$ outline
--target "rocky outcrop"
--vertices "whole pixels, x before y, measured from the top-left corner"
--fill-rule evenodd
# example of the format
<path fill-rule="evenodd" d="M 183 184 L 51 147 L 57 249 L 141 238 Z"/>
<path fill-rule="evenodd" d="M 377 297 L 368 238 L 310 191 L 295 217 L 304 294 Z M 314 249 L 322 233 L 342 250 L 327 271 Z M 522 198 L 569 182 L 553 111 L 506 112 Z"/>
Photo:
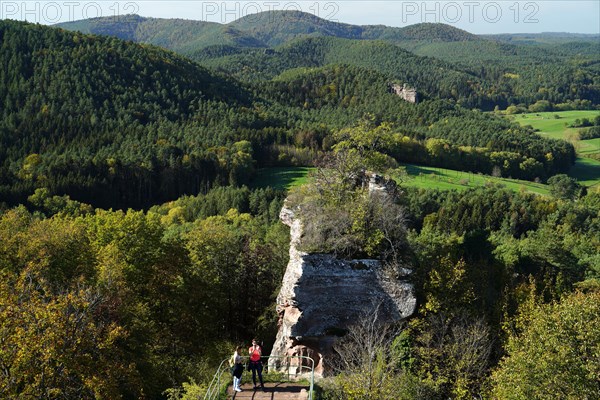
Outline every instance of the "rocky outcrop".
<path fill-rule="evenodd" d="M 285 206 L 280 213 L 280 220 L 291 228 L 290 258 L 277 299 L 277 311 L 279 315 L 279 329 L 269 362 L 269 367 L 277 369 L 282 367 L 281 356 L 308 356 L 315 360 L 315 373 L 322 376 L 327 371 L 327 358 L 331 353 L 334 341 L 359 321 L 359 317 L 367 313 L 374 313 L 377 308 L 383 322 L 396 322 L 409 316 L 415 311 L 416 303 L 412 284 L 387 275 L 379 260 L 342 260 L 328 254 L 307 254 L 297 249 L 302 233 L 302 224 L 300 219 L 296 218 L 295 211 Z M 302 373 L 302 364 L 306 365 L 306 359 L 294 359 L 292 363 L 291 373 Z M 400 272 L 405 276 L 411 273 L 408 269 Z"/>
<path fill-rule="evenodd" d="M 418 99 L 416 89 L 409 87 L 406 83 L 402 85 L 396 84 L 390 84 L 390 92 L 395 94 L 400 97 L 404 100 L 411 103 L 417 103 Z"/>

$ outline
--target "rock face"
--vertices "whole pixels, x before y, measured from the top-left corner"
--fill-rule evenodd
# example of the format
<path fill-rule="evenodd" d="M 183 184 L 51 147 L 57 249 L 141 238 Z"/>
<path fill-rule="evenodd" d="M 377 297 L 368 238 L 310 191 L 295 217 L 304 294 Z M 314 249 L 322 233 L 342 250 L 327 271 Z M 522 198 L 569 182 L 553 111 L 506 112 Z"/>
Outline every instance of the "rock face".
<path fill-rule="evenodd" d="M 358 318 L 366 313 L 373 313 L 378 308 L 382 320 L 386 322 L 396 322 L 409 316 L 415 311 L 416 301 L 412 285 L 387 276 L 379 260 L 341 260 L 330 254 L 307 254 L 297 249 L 302 233 L 301 219 L 296 218 L 293 210 L 284 207 L 280 214 L 280 220 L 291 228 L 290 259 L 277 300 L 277 311 L 279 315 L 279 329 L 269 362 L 270 368 L 278 369 L 282 365 L 280 356 L 307 356 L 315 359 L 315 375 L 320 376 L 327 372 L 327 358 L 337 337 L 343 335 L 350 327 L 358 322 Z M 306 359 L 296 359 L 291 361 L 293 367 L 290 373 L 299 374 L 308 370 L 302 371 L 301 366 L 309 364 Z M 403 274 L 407 275 L 411 272 L 404 269 Z"/>
<path fill-rule="evenodd" d="M 418 99 L 416 89 L 409 87 L 406 83 L 402 85 L 396 84 L 390 84 L 390 92 L 395 94 L 400 97 L 404 100 L 411 103 L 417 103 Z"/>

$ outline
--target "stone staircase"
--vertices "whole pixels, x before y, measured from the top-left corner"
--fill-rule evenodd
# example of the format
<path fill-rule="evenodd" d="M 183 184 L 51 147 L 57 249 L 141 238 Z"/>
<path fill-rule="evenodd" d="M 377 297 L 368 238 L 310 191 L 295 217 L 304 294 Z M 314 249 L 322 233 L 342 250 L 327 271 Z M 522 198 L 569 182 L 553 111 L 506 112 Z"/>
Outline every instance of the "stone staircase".
<path fill-rule="evenodd" d="M 265 387 L 264 391 L 260 389 L 254 390 L 252 383 L 248 383 L 241 386 L 243 392 L 237 392 L 233 391 L 233 387 L 230 385 L 227 390 L 227 399 L 236 400 L 308 400 L 309 389 L 308 385 L 303 385 L 292 382 L 285 382 L 281 383 L 265 383 Z"/>

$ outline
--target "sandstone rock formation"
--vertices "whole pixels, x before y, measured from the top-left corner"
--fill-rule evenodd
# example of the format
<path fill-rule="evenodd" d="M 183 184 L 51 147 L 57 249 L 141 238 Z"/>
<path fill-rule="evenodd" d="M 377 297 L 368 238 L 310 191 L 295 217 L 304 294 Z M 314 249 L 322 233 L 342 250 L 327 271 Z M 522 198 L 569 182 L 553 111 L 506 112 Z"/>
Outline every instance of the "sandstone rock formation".
<path fill-rule="evenodd" d="M 307 356 L 315 359 L 315 374 L 321 377 L 327 370 L 327 358 L 337 337 L 344 334 L 352 325 L 359 323 L 358 318 L 366 312 L 374 312 L 377 307 L 384 322 L 396 322 L 411 315 L 415 311 L 416 303 L 412 285 L 387 275 L 378 260 L 342 260 L 328 254 L 309 254 L 299 251 L 298 246 L 302 233 L 302 224 L 300 219 L 296 218 L 294 211 L 286 206 L 280 212 L 280 219 L 291 228 L 290 258 L 277 301 L 277 309 L 279 316 L 279 329 L 269 362 L 270 368 L 282 368 L 281 356 Z M 302 374 L 302 365 L 307 365 L 307 359 L 294 359 L 292 365 L 291 374 Z M 402 273 L 405 277 L 411 272 L 403 269 Z"/>
<path fill-rule="evenodd" d="M 418 99 L 416 89 L 409 87 L 406 83 L 402 85 L 396 84 L 390 84 L 390 92 L 396 94 L 404 100 L 411 103 L 417 103 Z"/>

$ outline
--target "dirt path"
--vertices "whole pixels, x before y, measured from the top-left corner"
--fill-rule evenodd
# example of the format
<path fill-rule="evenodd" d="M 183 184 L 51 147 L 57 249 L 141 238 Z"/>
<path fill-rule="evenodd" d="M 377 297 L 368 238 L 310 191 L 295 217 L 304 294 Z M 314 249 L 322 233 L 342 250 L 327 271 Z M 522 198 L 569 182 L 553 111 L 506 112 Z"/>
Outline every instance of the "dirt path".
<path fill-rule="evenodd" d="M 285 382 L 287 383 L 266 383 L 264 391 L 260 389 L 254 390 L 252 384 L 245 384 L 241 386 L 243 392 L 234 392 L 231 385 L 228 389 L 228 399 L 243 400 L 308 400 L 308 385 L 301 385 Z"/>

